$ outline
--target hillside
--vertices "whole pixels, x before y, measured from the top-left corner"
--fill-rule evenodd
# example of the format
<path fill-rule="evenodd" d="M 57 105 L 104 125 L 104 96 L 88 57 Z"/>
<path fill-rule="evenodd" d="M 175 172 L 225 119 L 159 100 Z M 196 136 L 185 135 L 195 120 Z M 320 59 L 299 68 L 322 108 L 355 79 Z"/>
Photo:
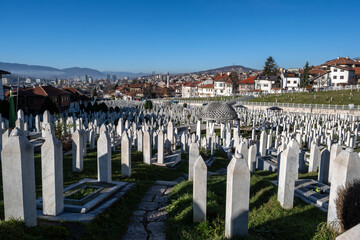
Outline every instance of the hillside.
<path fill-rule="evenodd" d="M 73 67 L 71 68 L 59 69 L 51 67 L 25 64 L 13 63 L 0 62 L 0 69 L 8 71 L 12 73 L 12 75 L 16 75 L 24 77 L 44 78 L 48 79 L 63 78 L 72 78 L 87 75 L 91 76 L 95 78 L 105 78 L 107 74 L 115 74 L 120 77 L 136 77 L 146 75 L 145 73 L 138 73 L 117 71 L 111 72 L 103 72 L 95 69 L 87 68 Z"/>
<path fill-rule="evenodd" d="M 194 72 L 194 73 L 203 74 L 214 74 L 222 72 L 240 72 L 238 71 L 244 72 L 255 71 L 259 71 L 259 70 L 246 67 L 245 67 L 241 65 L 233 65 L 231 66 L 226 66 L 218 68 L 205 70 L 203 71 Z"/>
<path fill-rule="evenodd" d="M 322 104 L 345 105 L 352 104 L 356 105 L 360 105 L 360 92 L 356 91 L 357 90 L 352 91 L 353 96 L 351 96 L 351 90 L 340 90 L 336 91 L 312 92 L 295 93 L 291 93 L 275 94 L 265 95 L 251 99 L 250 102 L 269 102 L 276 103 L 274 102 L 281 103 L 301 103 L 310 104 L 312 101 L 312 104 Z"/>

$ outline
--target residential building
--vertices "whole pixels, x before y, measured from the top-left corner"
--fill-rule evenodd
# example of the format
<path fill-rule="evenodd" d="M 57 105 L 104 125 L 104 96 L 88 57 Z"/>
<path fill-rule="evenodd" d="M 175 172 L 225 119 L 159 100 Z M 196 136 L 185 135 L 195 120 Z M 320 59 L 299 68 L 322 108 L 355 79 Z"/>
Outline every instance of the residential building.
<path fill-rule="evenodd" d="M 331 85 L 331 77 L 330 72 L 331 71 L 322 69 L 319 67 L 314 67 L 309 70 L 309 81 L 313 83 L 312 86 L 314 88 L 323 88 L 330 87 Z"/>
<path fill-rule="evenodd" d="M 360 84 L 360 67 L 356 67 L 355 69 L 354 67 L 355 73 L 355 84 Z"/>
<path fill-rule="evenodd" d="M 262 76 L 260 75 L 256 77 L 254 81 L 255 83 L 255 90 L 262 90 L 260 91 L 271 93 L 279 90 L 282 88 L 281 83 L 281 77 L 279 76 L 266 76 L 268 75 Z"/>
<path fill-rule="evenodd" d="M 197 87 L 200 82 L 187 82 L 189 83 L 185 83 L 182 87 L 182 97 L 185 98 L 197 97 L 198 96 Z"/>
<path fill-rule="evenodd" d="M 199 85 L 198 88 L 198 93 L 199 97 L 213 97 L 215 95 L 214 92 L 214 84 L 205 84 L 203 85 Z"/>
<path fill-rule="evenodd" d="M 231 96 L 233 93 L 233 88 L 231 80 L 229 74 L 218 74 L 214 79 L 214 94 L 217 96 Z"/>
<path fill-rule="evenodd" d="M 337 57 L 336 59 L 330 60 L 321 65 L 321 68 L 329 69 L 332 66 L 351 67 L 352 68 L 356 67 L 360 67 L 360 62 L 358 61 L 353 60 L 348 57 Z"/>
<path fill-rule="evenodd" d="M 351 84 L 355 84 L 355 71 L 354 69 L 350 67 L 347 67 L 335 65 L 334 66 L 330 66 L 331 86 L 342 86 Z"/>
<path fill-rule="evenodd" d="M 283 89 L 292 90 L 297 90 L 300 86 L 301 79 L 300 74 L 299 72 L 283 70 L 280 75 L 280 76 L 282 80 L 282 87 Z"/>
<path fill-rule="evenodd" d="M 79 102 L 77 103 L 84 102 L 89 100 L 91 99 L 87 96 L 81 91 L 73 87 L 64 87 L 63 90 L 69 93 L 70 93 L 71 101 L 72 102 Z"/>
<path fill-rule="evenodd" d="M 238 87 L 238 91 L 240 94 L 245 93 L 251 92 L 254 91 L 255 87 L 255 78 L 259 75 L 255 75 L 246 79 L 239 81 Z"/>
<path fill-rule="evenodd" d="M 67 110 L 69 108 L 71 100 L 71 95 L 69 92 L 56 88 L 52 86 L 36 86 L 38 87 L 24 88 L 20 88 L 18 94 L 15 89 L 14 94 L 13 93 L 15 102 L 17 101 L 17 97 L 19 98 L 18 103 L 18 107 L 22 109 L 25 114 L 35 113 L 39 113 L 42 105 L 47 97 L 48 97 L 55 103 L 58 108 L 60 112 Z M 9 97 L 9 94 L 6 95 Z"/>

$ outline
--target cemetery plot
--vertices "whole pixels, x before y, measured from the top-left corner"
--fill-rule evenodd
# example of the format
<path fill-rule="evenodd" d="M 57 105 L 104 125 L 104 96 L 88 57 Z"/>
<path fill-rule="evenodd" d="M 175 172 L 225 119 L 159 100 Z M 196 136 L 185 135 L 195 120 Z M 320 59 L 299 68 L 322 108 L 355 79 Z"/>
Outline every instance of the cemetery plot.
<path fill-rule="evenodd" d="M 113 181 L 110 183 L 103 182 L 99 182 L 93 179 L 83 179 L 76 183 L 71 185 L 65 188 L 64 189 L 64 212 L 87 213 L 92 210 L 108 200 L 113 195 L 130 184 L 126 182 L 119 182 Z M 37 208 L 42 210 L 42 198 L 37 200 Z"/>
<path fill-rule="evenodd" d="M 109 111 L 90 112 L 83 109 L 75 113 L 67 112 L 61 116 L 51 116 L 47 111 L 41 116 L 26 116 L 19 110 L 15 130 L 8 129 L 7 122 L 0 121 L 3 133 L 1 140 L 5 219 L 17 218 L 24 221 L 26 226 L 37 226 L 37 217 L 42 220 L 91 222 L 97 229 L 92 232 L 98 237 L 107 236 L 121 226 L 119 237 L 123 234 L 132 211 L 163 205 L 155 203 L 154 196 L 143 196 L 146 191 L 156 180 L 180 182 L 188 178 L 188 182 L 175 186 L 168 209 L 170 217 L 166 225 L 172 230 L 166 234 L 175 239 L 185 237 L 216 238 L 246 236 L 266 239 L 272 236 L 281 239 L 307 239 L 313 237 L 319 223 L 327 221 L 325 214 L 308 202 L 328 211 L 328 221 L 336 218 L 336 188 L 357 177 L 360 168 L 358 151 L 360 123 L 354 116 L 306 114 L 252 110 L 235 111 L 228 103 L 212 103 L 202 108 L 189 106 L 185 108 L 180 105 L 155 104 L 145 109 L 142 105 L 115 100 L 101 103 L 113 109 Z M 148 224 L 146 217 L 142 217 L 146 238 L 157 237 L 148 234 L 156 224 Z M 36 156 L 34 175 L 34 146 L 41 149 L 41 168 Z M 279 188 L 270 182 L 278 178 Z M 42 183 L 41 190 L 35 183 L 35 178 Z M 104 220 L 111 227 L 102 229 Z M 14 180 L 20 183 L 18 188 L 13 188 Z M 148 204 L 136 205 L 141 199 Z M 98 215 L 110 207 L 103 217 Z M 164 219 L 161 224 L 162 234 L 165 226 Z M 21 201 L 14 204 L 12 196 Z M 124 195 L 131 189 L 129 199 Z M 31 145 L 26 136 L 32 136 Z M 114 204 L 120 197 L 125 200 Z M 100 222 L 92 221 L 97 215 Z M 36 201 L 36 195 L 44 197 Z M 28 134 L 31 130 L 37 134 Z M 128 227 L 131 233 L 135 229 Z M 20 190 L 25 189 L 27 194 Z"/>
<path fill-rule="evenodd" d="M 311 204 L 319 208 L 325 212 L 327 212 L 328 208 L 329 197 L 330 191 L 330 187 L 320 182 L 316 181 L 312 179 L 300 179 L 295 182 L 295 196 L 299 197 L 306 202 Z M 273 184 L 278 185 L 278 181 L 272 181 Z"/>

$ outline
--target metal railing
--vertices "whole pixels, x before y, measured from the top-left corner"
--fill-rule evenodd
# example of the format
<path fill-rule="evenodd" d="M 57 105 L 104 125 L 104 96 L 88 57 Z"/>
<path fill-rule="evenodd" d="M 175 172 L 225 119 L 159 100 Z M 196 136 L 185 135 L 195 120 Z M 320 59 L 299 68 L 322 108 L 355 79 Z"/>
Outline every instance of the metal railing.
<path fill-rule="evenodd" d="M 275 106 L 283 108 L 285 107 L 288 108 L 293 108 L 322 109 L 327 110 L 325 109 L 332 110 L 349 110 L 360 111 L 360 105 L 354 106 L 356 105 L 345 105 L 325 104 L 312 104 L 292 103 L 285 103 L 265 102 L 251 102 L 243 101 L 238 103 L 243 105 L 258 106 L 266 106 L 270 107 Z"/>
<path fill-rule="evenodd" d="M 163 99 L 149 99 L 156 103 L 160 103 L 164 102 L 175 101 L 179 103 L 188 103 L 199 104 L 208 103 L 214 101 L 219 101 L 226 102 L 230 104 L 233 104 L 238 102 L 245 101 L 252 99 L 255 96 L 244 96 L 238 97 L 240 96 L 235 96 L 234 98 L 228 97 L 221 98 L 217 97 L 202 98 L 194 99 L 175 98 Z"/>

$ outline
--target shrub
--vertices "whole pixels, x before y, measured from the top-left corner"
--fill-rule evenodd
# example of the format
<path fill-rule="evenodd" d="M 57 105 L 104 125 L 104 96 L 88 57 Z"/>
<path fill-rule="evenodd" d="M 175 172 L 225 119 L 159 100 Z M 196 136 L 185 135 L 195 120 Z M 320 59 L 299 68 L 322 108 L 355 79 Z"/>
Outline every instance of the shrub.
<path fill-rule="evenodd" d="M 145 105 L 144 103 L 144 108 L 148 110 L 151 110 L 153 106 L 152 105 L 152 101 L 150 100 L 146 100 Z"/>
<path fill-rule="evenodd" d="M 183 106 L 185 108 L 187 108 L 187 103 L 184 103 Z"/>
<path fill-rule="evenodd" d="M 337 217 L 338 217 L 341 229 L 343 231 L 349 230 L 351 228 L 360 223 L 360 180 L 355 180 L 354 182 L 346 185 L 345 188 L 340 188 L 338 191 L 338 196 L 336 200 Z"/>

